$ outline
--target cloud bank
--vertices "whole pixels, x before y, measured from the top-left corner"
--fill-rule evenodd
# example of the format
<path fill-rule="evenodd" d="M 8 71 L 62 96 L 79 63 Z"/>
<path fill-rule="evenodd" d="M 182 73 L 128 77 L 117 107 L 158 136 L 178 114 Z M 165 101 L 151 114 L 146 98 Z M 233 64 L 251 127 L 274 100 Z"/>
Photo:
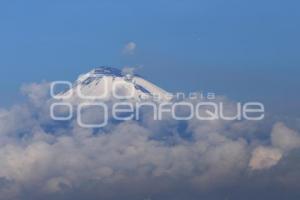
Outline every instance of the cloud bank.
<path fill-rule="evenodd" d="M 299 167 L 300 159 L 298 155 L 300 146 L 300 136 L 299 132 L 288 127 L 283 122 L 270 123 L 266 121 L 260 122 L 215 120 L 211 121 L 199 121 L 195 119 L 186 122 L 169 119 L 158 121 L 152 120 L 150 112 L 144 112 L 142 121 L 131 121 L 116 123 L 111 123 L 105 129 L 85 129 L 78 126 L 75 119 L 64 123 L 58 123 L 49 118 L 49 83 L 24 85 L 21 90 L 27 97 L 28 101 L 21 105 L 15 105 L 8 109 L 0 109 L 0 199 L 12 200 L 21 199 L 116 199 L 218 199 L 222 198 L 235 199 L 264 199 L 268 198 L 280 199 L 282 194 L 290 199 L 296 199 L 300 196 L 298 183 L 300 179 Z M 278 189 L 270 192 L 264 188 L 271 188 Z M 226 100 L 230 106 L 230 101 Z"/>

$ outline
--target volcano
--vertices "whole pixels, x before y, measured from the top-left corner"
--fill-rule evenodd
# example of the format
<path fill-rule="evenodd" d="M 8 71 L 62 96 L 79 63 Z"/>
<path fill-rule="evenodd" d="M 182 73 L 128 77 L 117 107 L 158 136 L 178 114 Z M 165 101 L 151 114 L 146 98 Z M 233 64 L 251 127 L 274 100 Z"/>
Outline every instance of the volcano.
<path fill-rule="evenodd" d="M 158 102 L 168 101 L 172 99 L 172 95 L 168 92 L 143 78 L 142 76 L 136 74 L 130 73 L 126 73 L 121 70 L 117 68 L 109 67 L 103 66 L 105 67 L 97 67 L 87 73 L 80 75 L 77 80 L 73 83 L 69 89 L 55 96 L 56 99 L 60 99 L 76 104 L 80 103 L 84 101 L 109 101 L 113 99 L 134 101 L 153 100 L 160 101 Z"/>

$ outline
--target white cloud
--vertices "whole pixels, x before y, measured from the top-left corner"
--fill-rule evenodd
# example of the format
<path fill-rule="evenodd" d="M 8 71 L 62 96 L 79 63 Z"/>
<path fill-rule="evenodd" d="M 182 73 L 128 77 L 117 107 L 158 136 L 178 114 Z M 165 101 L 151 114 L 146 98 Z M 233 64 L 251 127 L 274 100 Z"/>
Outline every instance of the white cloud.
<path fill-rule="evenodd" d="M 271 136 L 272 145 L 281 149 L 284 151 L 289 151 L 293 149 L 298 148 L 300 147 L 300 134 L 297 132 L 287 127 L 282 123 L 281 124 L 280 122 L 275 124 L 272 131 Z"/>
<path fill-rule="evenodd" d="M 267 169 L 277 164 L 282 157 L 282 153 L 279 149 L 267 147 L 260 146 L 256 148 L 255 148 L 252 154 L 252 156 L 249 165 L 252 168 L 250 169 L 256 170 Z"/>
<path fill-rule="evenodd" d="M 260 146 L 253 150 L 252 157 L 249 164 L 250 167 L 255 170 L 263 169 L 267 169 L 275 165 L 281 160 L 284 155 L 285 154 L 286 154 L 291 150 L 298 148 L 300 148 L 300 137 L 299 133 L 285 126 L 285 124 L 281 122 L 277 122 L 279 123 L 274 124 L 271 134 L 270 133 L 271 146 Z"/>
<path fill-rule="evenodd" d="M 22 93 L 28 97 L 30 101 L 36 105 L 42 106 L 41 105 L 49 98 L 49 94 L 50 84 L 46 82 L 44 82 L 39 84 L 37 83 L 26 84 L 22 85 L 21 90 Z"/>
<path fill-rule="evenodd" d="M 122 53 L 128 55 L 132 55 L 134 54 L 137 47 L 137 46 L 135 42 L 131 42 L 127 43 L 124 47 L 122 52 L 124 52 Z"/>

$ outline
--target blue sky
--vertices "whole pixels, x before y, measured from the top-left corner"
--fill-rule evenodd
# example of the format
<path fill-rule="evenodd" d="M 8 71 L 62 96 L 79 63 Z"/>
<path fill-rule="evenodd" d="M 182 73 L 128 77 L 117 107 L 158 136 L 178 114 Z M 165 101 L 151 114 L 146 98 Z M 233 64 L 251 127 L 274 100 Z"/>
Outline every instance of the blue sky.
<path fill-rule="evenodd" d="M 273 107 L 273 103 L 281 103 L 286 100 L 290 103 L 277 111 L 297 114 L 294 109 L 299 107 L 300 97 L 297 93 L 300 89 L 300 56 L 300 21 L 299 2 L 291 0 L 287 1 L 272 0 L 244 0 L 176 1 L 158 0 L 150 1 L 55 1 L 11 1 L 5 0 L 0 2 L 0 22 L 1 26 L 0 39 L 0 70 L 1 78 L 0 90 L 3 95 L 0 101 L 0 105 L 6 105 L 19 100 L 18 90 L 22 83 L 58 80 L 74 80 L 78 74 L 88 71 L 95 66 L 106 65 L 119 67 L 128 66 L 141 66 L 138 72 L 165 89 L 172 91 L 193 91 L 198 90 L 211 91 L 237 99 L 256 99 L 265 101 Z M 123 46 L 132 41 L 137 45 L 134 55 L 122 55 Z"/>

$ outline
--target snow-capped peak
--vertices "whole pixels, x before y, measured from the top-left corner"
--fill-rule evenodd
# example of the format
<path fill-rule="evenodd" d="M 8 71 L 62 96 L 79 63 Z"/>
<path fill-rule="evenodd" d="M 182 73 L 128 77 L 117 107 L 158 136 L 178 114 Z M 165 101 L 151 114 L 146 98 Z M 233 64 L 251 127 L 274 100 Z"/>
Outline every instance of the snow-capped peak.
<path fill-rule="evenodd" d="M 125 97 L 125 99 L 138 101 L 147 100 L 153 98 L 159 101 L 167 101 L 171 99 L 171 95 L 167 92 L 138 75 L 135 75 L 131 73 L 128 74 L 117 68 L 109 67 L 97 67 L 85 74 L 80 75 L 73 85 L 71 89 L 62 94 L 57 97 L 75 103 L 79 103 L 83 101 L 89 101 L 102 100 L 107 101 L 117 97 L 117 98 L 121 99 Z"/>

